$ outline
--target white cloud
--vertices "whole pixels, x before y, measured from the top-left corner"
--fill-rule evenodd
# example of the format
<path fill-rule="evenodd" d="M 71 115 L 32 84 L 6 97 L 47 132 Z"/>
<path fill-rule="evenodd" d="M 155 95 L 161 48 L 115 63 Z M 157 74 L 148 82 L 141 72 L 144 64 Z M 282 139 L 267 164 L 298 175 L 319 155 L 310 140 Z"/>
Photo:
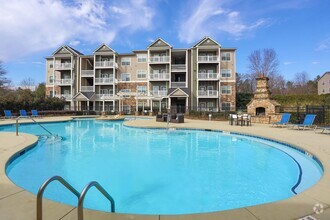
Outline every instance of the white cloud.
<path fill-rule="evenodd" d="M 282 63 L 285 65 L 290 65 L 295 63 L 297 62 L 291 61 L 286 61 Z"/>
<path fill-rule="evenodd" d="M 2 1 L 0 9 L 0 59 L 7 61 L 28 55 L 32 53 L 58 47 L 63 44 L 68 43 L 74 47 L 82 42 L 97 43 L 103 42 L 110 43 L 120 31 L 125 31 L 126 27 L 133 31 L 144 28 L 146 29 L 151 26 L 151 20 L 154 15 L 154 11 L 150 8 L 146 6 L 146 1 L 142 0 L 127 2 L 119 4 L 116 10 L 110 7 L 108 2 L 97 0 L 75 0 L 68 2 L 61 0 L 31 0 L 27 1 L 18 0 Z M 120 10 L 125 10 L 126 14 L 120 13 Z M 113 15 L 117 16 L 115 19 Z"/>
<path fill-rule="evenodd" d="M 179 31 L 179 38 L 181 42 L 191 43 L 199 39 L 203 36 L 208 35 L 214 35 L 217 33 L 226 33 L 236 38 L 240 38 L 244 34 L 261 27 L 268 23 L 267 19 L 260 19 L 253 22 L 249 24 L 243 22 L 239 11 L 227 9 L 222 5 L 225 1 L 211 0 L 203 0 L 196 3 L 196 7 L 192 8 L 187 11 L 187 17 L 183 17 L 180 24 Z"/>
<path fill-rule="evenodd" d="M 321 63 L 318 61 L 313 61 L 312 63 L 313 65 L 317 65 Z"/>
<path fill-rule="evenodd" d="M 330 37 L 327 38 L 320 42 L 316 49 L 316 51 L 320 51 L 329 50 L 330 48 Z"/>

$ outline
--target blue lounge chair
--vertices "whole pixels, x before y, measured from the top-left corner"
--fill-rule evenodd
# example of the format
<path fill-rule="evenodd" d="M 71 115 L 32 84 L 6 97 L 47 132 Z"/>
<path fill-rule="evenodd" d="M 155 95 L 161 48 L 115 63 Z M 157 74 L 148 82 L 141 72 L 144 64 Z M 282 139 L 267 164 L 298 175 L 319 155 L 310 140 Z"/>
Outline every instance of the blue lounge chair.
<path fill-rule="evenodd" d="M 319 126 L 315 128 L 315 133 L 317 133 L 316 130 L 321 130 L 321 132 L 319 133 L 330 134 L 330 126 Z M 325 131 L 328 131 L 328 133 L 325 133 Z"/>
<path fill-rule="evenodd" d="M 292 128 L 293 128 L 297 127 L 298 129 L 302 128 L 304 130 L 306 128 L 311 128 L 313 125 L 316 115 L 314 114 L 307 114 L 305 117 L 305 118 L 302 124 L 292 124 Z"/>
<path fill-rule="evenodd" d="M 20 114 L 20 117 L 23 117 L 28 118 L 29 116 L 27 114 L 26 110 L 19 110 Z"/>
<path fill-rule="evenodd" d="M 14 118 L 16 117 L 12 115 L 11 110 L 4 110 L 5 118 Z"/>
<path fill-rule="evenodd" d="M 38 113 L 38 111 L 36 110 L 31 110 L 32 115 L 30 116 L 33 117 L 41 117 Z"/>
<path fill-rule="evenodd" d="M 282 113 L 282 116 L 280 121 L 278 122 L 276 122 L 272 123 L 272 126 L 284 126 L 288 125 L 291 115 L 290 113 Z"/>

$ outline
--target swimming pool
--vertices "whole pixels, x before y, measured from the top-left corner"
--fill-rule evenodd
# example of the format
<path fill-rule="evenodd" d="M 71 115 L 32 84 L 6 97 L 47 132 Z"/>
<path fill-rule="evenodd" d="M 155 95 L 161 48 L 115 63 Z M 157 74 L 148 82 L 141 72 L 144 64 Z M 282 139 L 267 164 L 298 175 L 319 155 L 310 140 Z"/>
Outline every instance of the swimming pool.
<path fill-rule="evenodd" d="M 322 170 L 318 164 L 307 155 L 286 146 L 273 142 L 252 137 L 207 131 L 187 130 L 139 129 L 126 127 L 120 122 L 101 122 L 93 120 L 79 120 L 71 122 L 43 124 L 47 129 L 63 137 L 62 141 L 55 142 L 45 139 L 41 139 L 38 145 L 30 151 L 16 159 L 7 168 L 7 174 L 13 182 L 31 192 L 35 193 L 44 181 L 52 175 L 61 175 L 80 192 L 89 181 L 96 180 L 114 197 L 116 204 L 116 211 L 122 213 L 151 214 L 179 214 L 207 212 L 225 210 L 275 201 L 293 196 L 295 192 L 299 193 L 317 182 L 322 174 Z M 78 200 L 57 183 L 53 182 L 46 191 L 45 197 L 64 203 L 76 205 Z M 97 191 L 92 189 L 86 196 L 85 207 L 109 212 L 109 203 Z M 21 132 L 40 134 L 46 134 L 37 125 L 24 125 L 19 128 Z M 13 126 L 0 127 L 1 131 L 15 131 Z"/>

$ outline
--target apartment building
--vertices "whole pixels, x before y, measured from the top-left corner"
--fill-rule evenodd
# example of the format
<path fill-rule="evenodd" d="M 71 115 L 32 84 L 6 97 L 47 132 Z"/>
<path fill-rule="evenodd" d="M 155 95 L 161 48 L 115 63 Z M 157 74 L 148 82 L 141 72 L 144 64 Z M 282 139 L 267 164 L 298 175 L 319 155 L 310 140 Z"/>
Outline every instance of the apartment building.
<path fill-rule="evenodd" d="M 318 80 L 318 95 L 325 94 L 330 94 L 330 72 L 325 72 Z"/>
<path fill-rule="evenodd" d="M 63 46 L 54 52 L 52 56 L 46 58 L 46 92 L 48 96 L 63 97 L 66 101 L 66 108 L 81 110 L 110 111 L 119 111 L 128 114 L 143 110 L 147 110 L 151 112 L 166 111 L 185 113 L 188 109 L 198 111 L 214 111 L 212 112 L 235 110 L 236 94 L 236 80 L 235 75 L 236 71 L 235 48 L 224 48 L 210 37 L 205 37 L 190 48 L 186 49 L 175 49 L 168 43 L 159 37 L 144 50 L 136 50 L 131 53 L 118 53 L 105 44 L 100 45 L 91 55 L 85 55 L 68 46 Z"/>

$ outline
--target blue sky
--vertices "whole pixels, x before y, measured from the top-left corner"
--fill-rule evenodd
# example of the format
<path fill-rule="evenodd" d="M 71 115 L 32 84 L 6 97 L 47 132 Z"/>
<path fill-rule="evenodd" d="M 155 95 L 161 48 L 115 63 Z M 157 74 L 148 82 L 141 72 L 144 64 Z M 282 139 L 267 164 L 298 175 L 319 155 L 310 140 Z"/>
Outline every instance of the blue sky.
<path fill-rule="evenodd" d="M 160 37 L 176 48 L 185 48 L 190 47 L 197 41 L 205 36 L 210 36 L 224 47 L 237 47 L 237 72 L 248 73 L 248 63 L 247 58 L 252 51 L 264 48 L 275 48 L 280 62 L 280 72 L 287 80 L 291 80 L 297 72 L 306 71 L 311 79 L 330 70 L 330 4 L 329 0 L 180 0 L 63 0 L 0 0 L 0 59 L 4 61 L 4 65 L 8 72 L 8 77 L 17 85 L 24 78 L 31 77 L 37 82 L 45 82 L 45 62 L 44 57 L 52 54 L 59 46 L 67 44 L 86 54 L 91 54 L 103 41 L 119 53 L 127 52 L 138 49 L 145 49 L 153 39 Z"/>

